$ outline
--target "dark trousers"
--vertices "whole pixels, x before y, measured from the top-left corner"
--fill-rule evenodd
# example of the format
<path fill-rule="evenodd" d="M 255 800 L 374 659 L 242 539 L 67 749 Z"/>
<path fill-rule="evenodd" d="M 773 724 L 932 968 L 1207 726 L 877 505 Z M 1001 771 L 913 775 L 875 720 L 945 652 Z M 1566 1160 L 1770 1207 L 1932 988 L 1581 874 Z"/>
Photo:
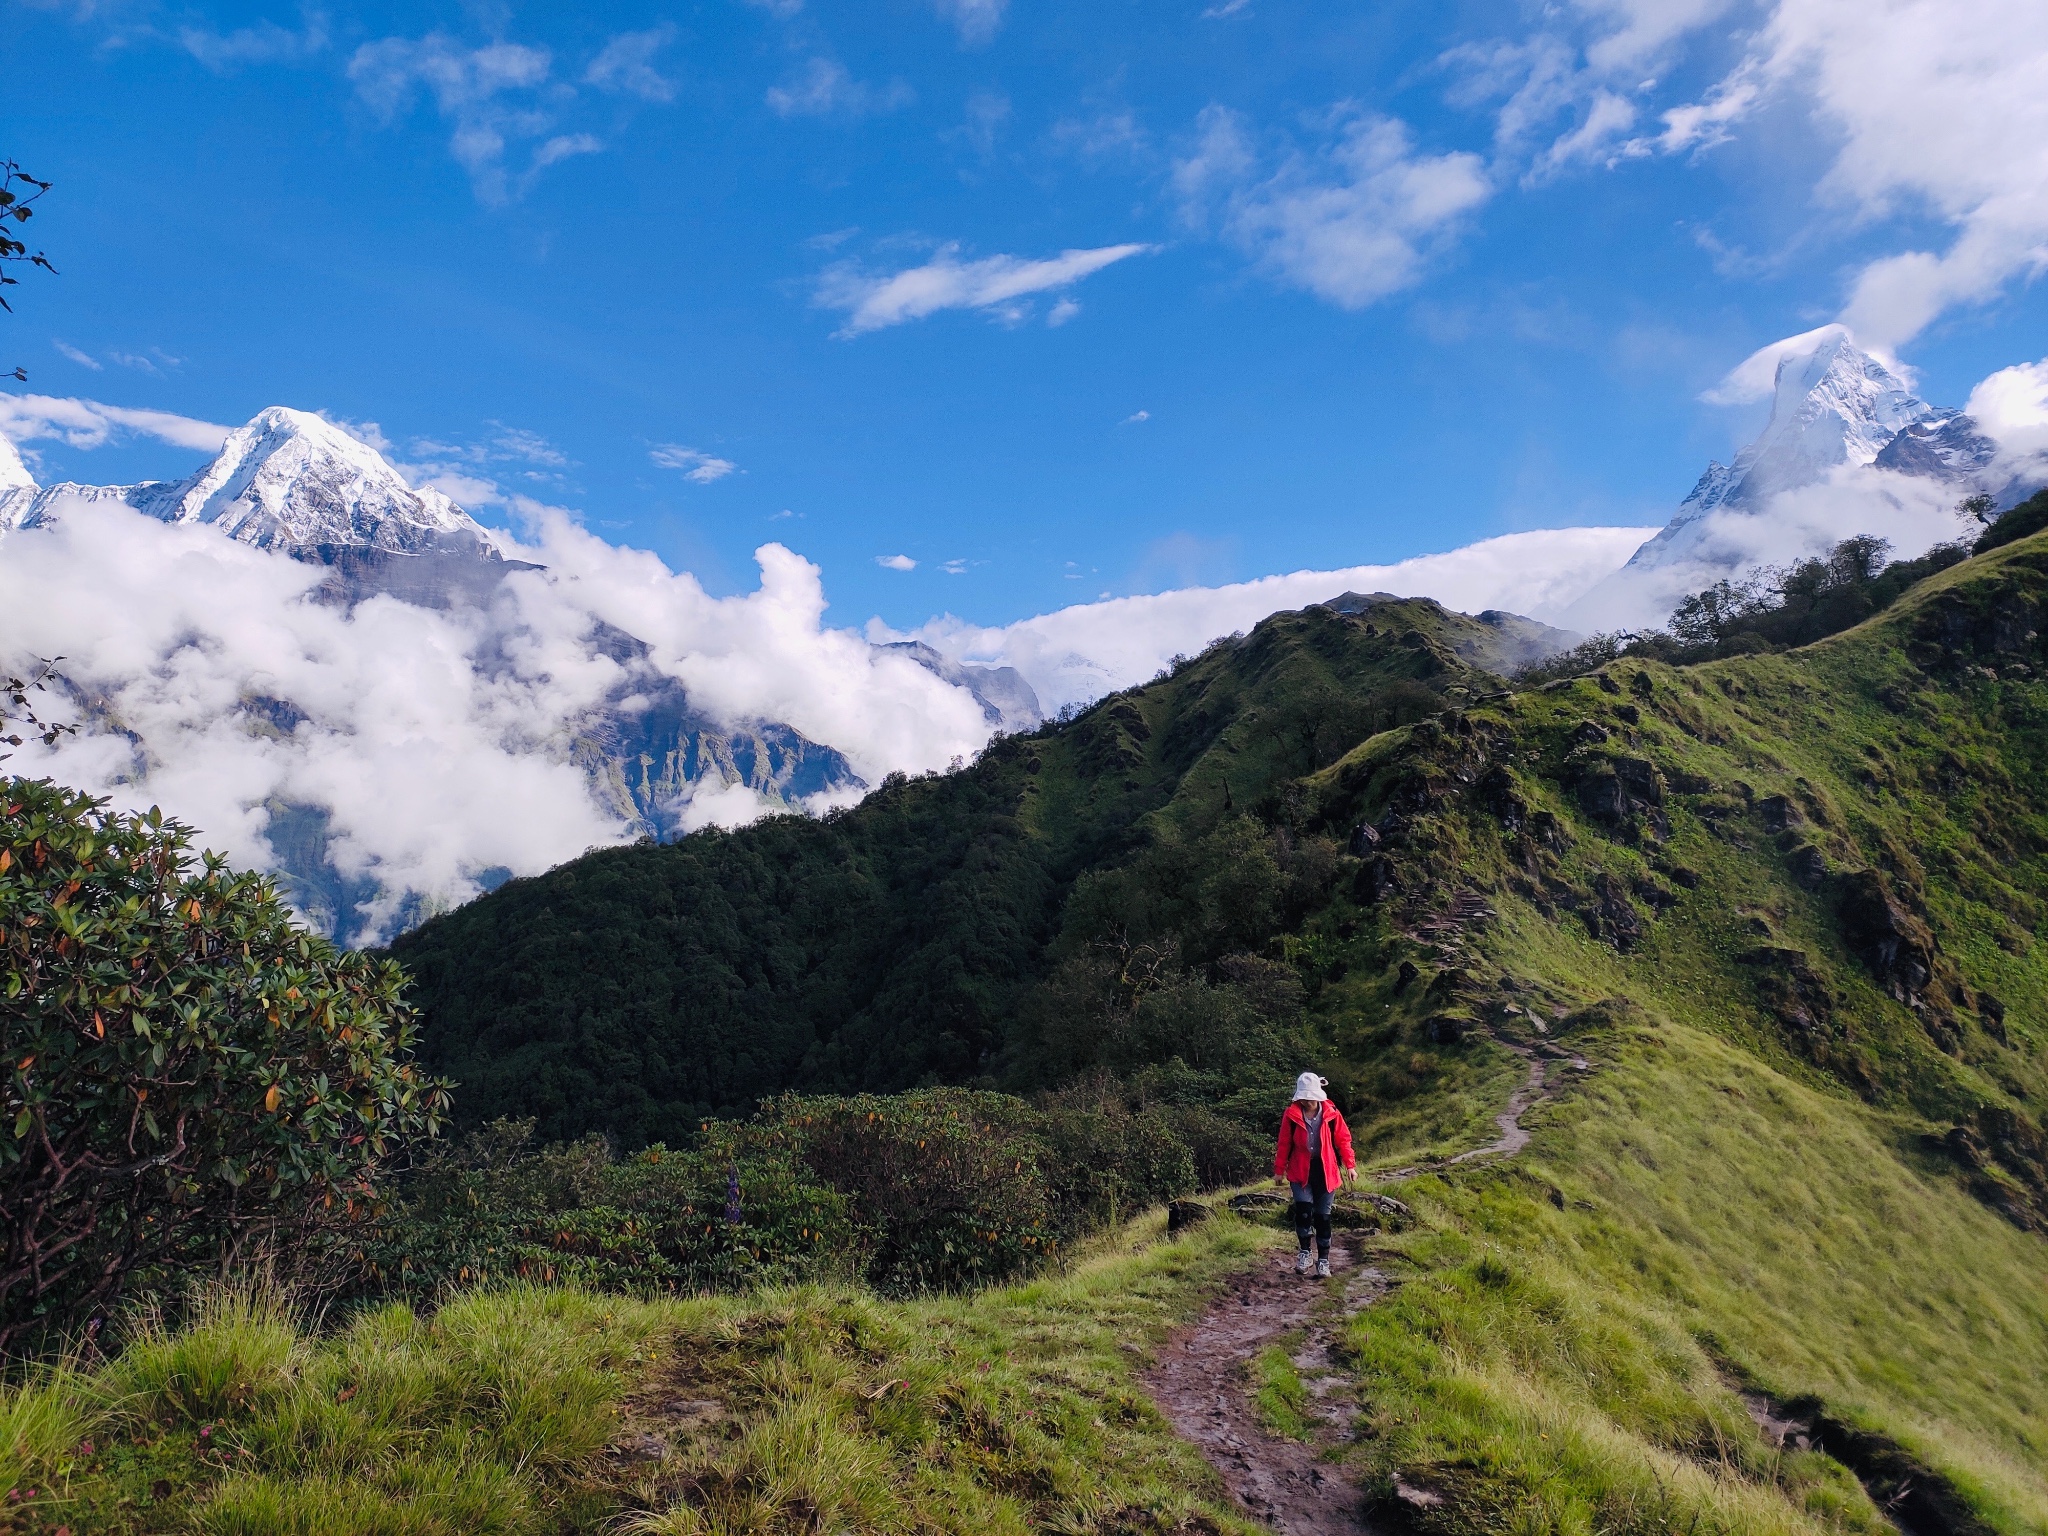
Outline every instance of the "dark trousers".
<path fill-rule="evenodd" d="M 1328 1259 L 1331 1243 L 1331 1214 L 1334 1191 L 1321 1187 L 1325 1181 L 1317 1176 L 1319 1170 L 1312 1168 L 1313 1185 L 1296 1183 L 1290 1185 L 1293 1197 L 1293 1212 L 1299 1247 L 1304 1252 L 1308 1250 L 1313 1236 L 1320 1258 Z"/>

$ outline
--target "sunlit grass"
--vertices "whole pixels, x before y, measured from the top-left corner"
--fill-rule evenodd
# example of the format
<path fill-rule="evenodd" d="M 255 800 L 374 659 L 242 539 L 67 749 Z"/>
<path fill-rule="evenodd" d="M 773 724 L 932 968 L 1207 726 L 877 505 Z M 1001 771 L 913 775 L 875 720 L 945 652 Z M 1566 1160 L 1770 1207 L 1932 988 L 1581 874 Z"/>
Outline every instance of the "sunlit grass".
<path fill-rule="evenodd" d="M 0 1489 L 37 1490 L 26 1509 L 77 1531 L 423 1536 L 599 1530 L 892 1533 L 1093 1529 L 1107 1519 L 1170 1530 L 1197 1516 L 1207 1529 L 1235 1527 L 1199 1457 L 1172 1435 L 1135 1381 L 1149 1350 L 1267 1237 L 1224 1217 L 1172 1242 L 1155 1214 L 1095 1242 L 1068 1272 L 1013 1289 L 898 1303 L 840 1286 L 653 1303 L 550 1287 L 459 1293 L 429 1317 L 399 1305 L 370 1310 L 323 1334 L 262 1296 L 226 1290 L 204 1298 L 180 1327 L 141 1318 L 122 1353 L 93 1372 L 55 1369 L 0 1390 Z M 623 1460 L 606 1449 L 651 1437 L 662 1456 Z"/>

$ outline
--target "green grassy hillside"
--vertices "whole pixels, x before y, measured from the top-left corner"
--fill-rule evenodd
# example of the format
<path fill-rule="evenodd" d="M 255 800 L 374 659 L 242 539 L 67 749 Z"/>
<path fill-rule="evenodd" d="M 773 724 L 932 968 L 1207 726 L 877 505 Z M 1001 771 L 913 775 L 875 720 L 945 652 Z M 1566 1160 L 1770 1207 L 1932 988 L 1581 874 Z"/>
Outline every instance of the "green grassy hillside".
<path fill-rule="evenodd" d="M 534 1536 L 568 1532 L 756 1536 L 1101 1532 L 1145 1536 L 1250 1536 L 1197 1454 L 1171 1434 L 1137 1381 L 1146 1354 L 1265 1238 L 1226 1217 L 1170 1245 L 1157 1214 L 1118 1232 L 1057 1279 L 959 1297 L 890 1302 L 842 1284 L 656 1302 L 523 1285 L 451 1298 L 431 1314 L 389 1305 L 323 1331 L 273 1305 L 224 1294 L 179 1329 L 145 1327 L 116 1360 L 90 1369 L 52 1368 L 0 1390 L 0 1528 L 11 1532 L 235 1536 Z"/>
<path fill-rule="evenodd" d="M 1251 1121 L 1270 1117 L 1297 1062 L 1323 1069 L 1414 1223 L 1369 1239 L 1395 1289 L 1348 1324 L 1345 1359 L 1362 1412 L 1343 1458 L 1394 1529 L 1447 1532 L 2048 1531 L 2048 1137 L 2048 966 L 2040 946 L 2048 884 L 2048 533 L 1999 544 L 1916 585 L 1884 613 L 1814 646 L 1680 667 L 1631 656 L 1583 677 L 1512 692 L 1456 650 L 1482 629 L 1422 605 L 1288 615 L 1066 725 L 997 746 L 973 771 L 897 786 L 822 828 L 783 822 L 686 846 L 598 855 L 435 924 L 402 952 L 426 974 L 445 1067 L 480 1072 L 488 1106 L 557 1113 L 578 1080 L 593 1086 L 569 1121 L 646 1135 L 671 1105 L 725 1102 L 759 1080 L 896 1083 L 924 1073 L 1035 1084 L 1106 1071 L 1150 1102 L 1192 1095 Z M 1557 1059 L 1518 1156 L 1457 1163 L 1527 1072 L 1523 1051 Z M 728 1070 L 724 1088 L 676 1089 L 646 1065 L 661 1058 L 683 1073 Z M 1803 1440 L 1773 1441 L 1750 1410 L 1797 1422 Z M 576 1024 L 567 999 L 596 990 L 608 1001 Z M 723 1042 L 707 1068 L 685 1055 L 693 1037 Z M 645 1040 L 621 1042 L 616 1019 L 643 1018 Z"/>
<path fill-rule="evenodd" d="M 1321 1013 L 1333 1047 L 1366 1061 L 1455 1040 L 1458 1053 L 1497 1054 L 1500 1041 L 1575 1050 L 1592 1063 L 1530 1120 L 1536 1141 L 1514 1162 L 1425 1173 L 1413 1187 L 1423 1226 L 1386 1247 L 1405 1288 L 1353 1329 L 1370 1420 L 1360 1468 L 1390 1490 L 1394 1471 L 1442 1498 L 1409 1511 L 1419 1529 L 1681 1529 L 1703 1508 L 1713 1529 L 1876 1527 L 1874 1506 L 1838 1463 L 1857 1462 L 1911 1530 L 2048 1530 L 2048 1273 L 2043 966 L 2036 935 L 2048 893 L 2048 688 L 2038 618 L 2048 587 L 2048 540 L 2032 537 L 1928 580 L 1884 616 L 1808 649 L 1682 669 L 1622 660 L 1596 676 L 1503 697 L 1377 738 L 1314 777 L 1309 825 L 1373 824 L 1379 839 L 1359 878 L 1346 975 L 1325 987 Z M 1740 1386 L 1821 1416 L 1836 1454 L 1784 1454 L 1759 1439 L 1733 1393 Z"/>
<path fill-rule="evenodd" d="M 473 1121 L 505 1114 L 534 1115 L 551 1138 L 601 1129 L 632 1143 L 684 1140 L 703 1115 L 742 1108 L 783 1087 L 882 1091 L 1002 1073 L 1019 996 L 1043 974 L 1067 896 L 1083 873 L 1122 864 L 1167 824 L 1253 813 L 1273 819 L 1286 788 L 1375 733 L 1502 684 L 1492 670 L 1527 652 L 1526 621 L 1453 615 L 1433 603 L 1352 601 L 1353 614 L 1320 607 L 1281 616 L 1069 721 L 995 743 L 970 770 L 914 781 L 891 780 L 854 810 L 821 822 L 793 816 L 669 845 L 597 852 L 433 920 L 394 946 L 417 980 L 428 1059 L 465 1083 L 458 1113 Z"/>

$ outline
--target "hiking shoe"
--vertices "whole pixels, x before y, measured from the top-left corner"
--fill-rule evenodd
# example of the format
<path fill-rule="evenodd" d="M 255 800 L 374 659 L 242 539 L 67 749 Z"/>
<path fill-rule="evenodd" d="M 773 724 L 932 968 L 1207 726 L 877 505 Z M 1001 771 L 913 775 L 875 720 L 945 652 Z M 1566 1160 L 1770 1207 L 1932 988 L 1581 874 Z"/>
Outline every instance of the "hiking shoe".
<path fill-rule="evenodd" d="M 1311 1253 L 1305 1249 L 1298 1252 L 1297 1259 L 1297 1274 L 1307 1275 L 1311 1267 Z"/>
<path fill-rule="evenodd" d="M 1315 1271 L 1317 1278 L 1329 1278 L 1331 1274 L 1331 1267 L 1328 1258 L 1322 1258 L 1317 1262 Z"/>

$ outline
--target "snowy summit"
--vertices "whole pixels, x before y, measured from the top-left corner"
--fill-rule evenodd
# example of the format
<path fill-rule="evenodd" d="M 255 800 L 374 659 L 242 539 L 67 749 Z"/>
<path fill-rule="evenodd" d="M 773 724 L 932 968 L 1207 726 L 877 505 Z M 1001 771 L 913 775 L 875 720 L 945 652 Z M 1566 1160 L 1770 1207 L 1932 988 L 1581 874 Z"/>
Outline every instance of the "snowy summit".
<path fill-rule="evenodd" d="M 316 414 L 274 405 L 231 433 L 213 461 L 184 481 L 89 487 L 66 482 L 38 491 L 16 457 L 0 462 L 0 527 L 32 527 L 55 521 L 67 500 L 118 501 L 169 524 L 209 524 L 237 542 L 307 558 L 329 559 L 335 550 L 358 549 L 396 555 L 455 553 L 498 558 L 487 531 L 443 493 L 431 488 L 414 489 L 377 451 Z"/>

